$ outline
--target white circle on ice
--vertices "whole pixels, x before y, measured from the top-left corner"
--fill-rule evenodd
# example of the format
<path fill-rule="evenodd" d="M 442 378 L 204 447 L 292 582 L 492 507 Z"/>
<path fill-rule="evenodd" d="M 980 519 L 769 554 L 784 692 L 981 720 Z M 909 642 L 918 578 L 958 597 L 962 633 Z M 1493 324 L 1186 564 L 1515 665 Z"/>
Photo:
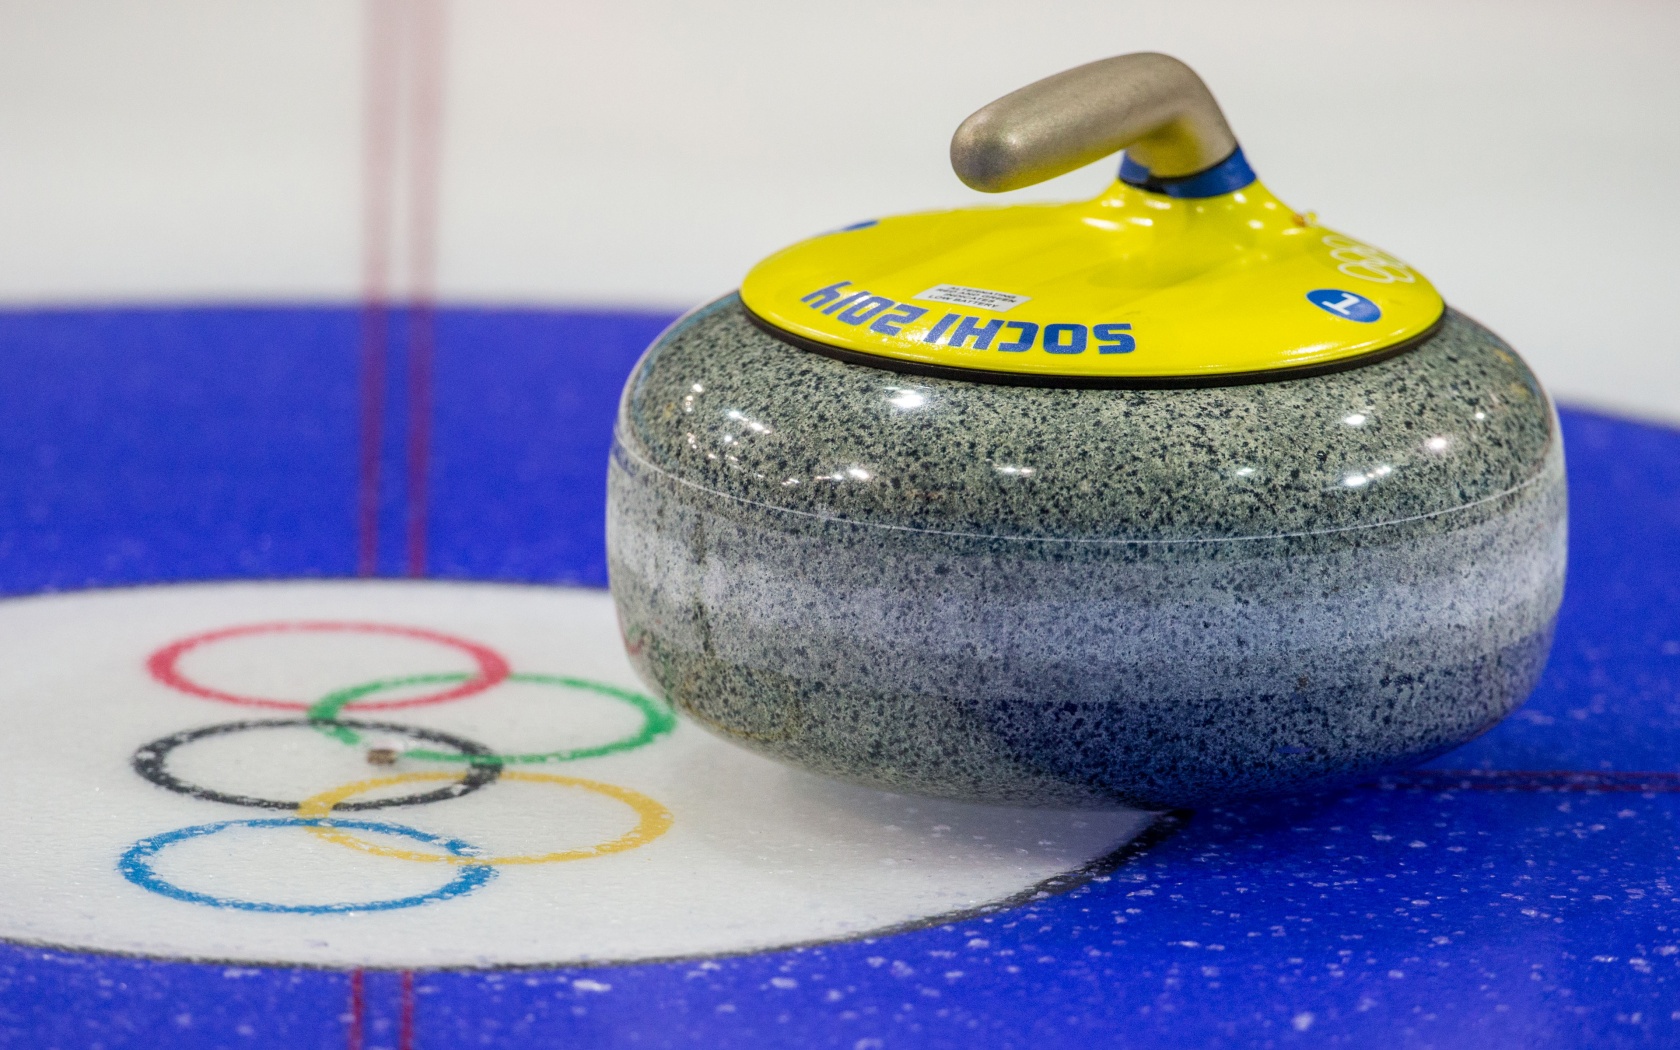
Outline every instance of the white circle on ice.
<path fill-rule="evenodd" d="M 221 628 L 279 621 L 358 621 L 420 628 L 477 641 L 501 653 L 517 673 L 567 676 L 642 691 L 621 648 L 610 596 L 592 590 L 413 581 L 298 581 L 169 586 L 42 596 L 0 602 L 0 785 L 0 938 L 67 948 L 258 963 L 404 967 L 559 965 L 738 953 L 866 935 L 994 904 L 1101 861 L 1149 824 L 1144 813 L 1025 810 L 912 798 L 837 783 L 785 767 L 706 734 L 688 722 L 636 750 L 519 768 L 629 788 L 669 810 L 670 830 L 637 848 L 565 863 L 506 866 L 474 891 L 400 910 L 315 913 L 234 911 L 153 892 L 124 877 L 118 862 L 139 841 L 195 826 L 288 817 L 287 813 L 177 795 L 138 776 L 130 762 L 140 746 L 194 728 L 296 712 L 254 710 L 178 692 L 148 674 L 147 656 L 173 641 Z M 246 823 L 173 842 L 150 857 L 152 875 L 191 894 L 300 907 L 423 896 L 450 882 L 461 868 L 346 848 L 299 827 Z M 613 796 L 542 780 L 504 780 L 457 799 L 343 814 L 468 843 L 479 857 L 581 850 L 629 833 L 637 816 Z M 400 637 L 298 633 L 242 636 L 192 653 L 190 673 L 213 687 L 310 702 L 333 690 L 392 677 L 471 672 L 462 654 Z M 172 773 L 226 794 L 293 800 L 382 775 L 447 768 L 416 759 L 370 765 L 367 748 L 401 750 L 406 739 L 388 733 L 352 746 L 304 726 L 202 737 L 170 754 Z M 451 733 L 503 753 L 588 748 L 635 732 L 640 715 L 606 694 L 510 681 L 472 697 L 421 707 L 342 715 Z M 426 849 L 414 839 L 361 833 L 390 853 Z"/>

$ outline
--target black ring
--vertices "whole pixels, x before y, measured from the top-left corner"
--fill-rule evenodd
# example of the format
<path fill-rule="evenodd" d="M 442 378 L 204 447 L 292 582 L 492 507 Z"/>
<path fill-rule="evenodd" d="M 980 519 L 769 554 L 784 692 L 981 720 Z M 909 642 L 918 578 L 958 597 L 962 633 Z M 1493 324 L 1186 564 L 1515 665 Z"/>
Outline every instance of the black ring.
<path fill-rule="evenodd" d="M 344 728 L 390 732 L 418 740 L 445 745 L 467 755 L 484 756 L 484 760 L 471 762 L 462 780 L 425 793 L 338 804 L 334 811 L 356 811 L 425 804 L 460 797 L 489 785 L 498 779 L 503 765 L 489 748 L 469 740 L 440 731 L 399 724 L 342 719 L 293 718 L 229 722 L 183 731 L 143 745 L 134 754 L 130 764 L 136 773 L 157 786 L 193 798 L 255 808 L 296 810 L 303 801 L 274 800 L 215 791 L 180 779 L 165 768 L 169 754 L 178 747 L 203 738 L 254 729 L 301 726 L 320 728 Z"/>

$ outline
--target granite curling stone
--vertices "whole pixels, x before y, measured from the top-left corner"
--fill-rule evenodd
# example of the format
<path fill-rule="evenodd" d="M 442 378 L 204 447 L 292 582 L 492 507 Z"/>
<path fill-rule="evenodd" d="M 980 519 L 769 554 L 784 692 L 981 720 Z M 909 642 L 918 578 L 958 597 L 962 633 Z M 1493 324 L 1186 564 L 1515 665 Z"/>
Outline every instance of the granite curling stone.
<path fill-rule="evenodd" d="M 1524 700 L 1544 667 L 1564 581 L 1566 525 L 1563 455 L 1555 414 L 1536 378 L 1500 338 L 1451 309 L 1405 264 L 1284 210 L 1267 256 L 1285 259 L 1274 282 L 1240 274 L 1255 306 L 1224 293 L 1235 332 L 1269 324 L 1269 345 L 1208 331 L 1188 311 L 1184 357 L 1164 365 L 1145 356 L 1177 332 L 1147 296 L 1100 284 L 1085 315 L 1052 282 L 973 263 L 970 240 L 943 256 L 924 225 L 998 210 L 906 218 L 916 258 L 878 246 L 884 269 L 853 277 L 881 317 L 915 313 L 873 345 L 818 324 L 850 325 L 801 301 L 832 283 L 794 273 L 780 302 L 759 270 L 792 264 L 773 256 L 734 294 L 686 316 L 657 340 L 633 371 L 621 401 L 609 471 L 608 567 L 626 644 L 638 674 L 688 716 L 724 737 L 813 771 L 892 790 L 998 803 L 1175 808 L 1356 778 L 1431 758 L 1487 730 Z M 1121 218 L 1134 203 L 1184 209 L 1261 206 L 1272 199 L 1253 179 L 1212 194 L 1173 196 L 1178 182 L 1138 169 L 1150 143 L 1132 128 L 1121 182 L 1098 202 Z M 1213 105 L 1193 73 L 1162 55 L 1112 59 L 1060 75 L 1094 77 Z M 1036 326 L 1039 342 L 998 366 L 1001 324 L 988 347 L 927 338 L 951 314 L 977 332 L 1001 317 Z M 1326 272 L 1382 316 L 1406 322 L 1373 350 L 1367 322 L 1338 317 L 1308 296 Z M 1084 327 L 1087 353 L 1050 356 L 1045 329 Z M 1136 345 L 1105 360 L 1090 348 L 1100 324 L 1130 332 Z M 1198 235 L 1190 228 L 1144 244 L 1146 264 Z M 945 298 L 915 295 L 948 269 L 969 279 Z M 1365 339 L 1331 346 L 1308 325 L 1321 317 Z M 1266 323 L 1280 281 L 1299 320 Z M 1145 290 L 1158 298 L 1204 278 L 1177 272 Z M 1294 246 L 1319 271 L 1290 271 Z M 1270 347 L 1282 366 L 1255 369 Z"/>

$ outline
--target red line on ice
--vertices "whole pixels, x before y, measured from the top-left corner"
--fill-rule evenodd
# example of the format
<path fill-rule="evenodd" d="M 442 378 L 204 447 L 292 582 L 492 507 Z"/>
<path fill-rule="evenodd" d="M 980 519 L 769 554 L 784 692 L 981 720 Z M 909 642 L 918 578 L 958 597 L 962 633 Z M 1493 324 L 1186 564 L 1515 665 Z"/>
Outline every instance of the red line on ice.
<path fill-rule="evenodd" d="M 426 574 L 429 460 L 431 437 L 432 379 L 435 344 L 435 287 L 445 59 L 446 14 L 443 0 L 419 0 L 410 6 L 413 72 L 409 112 L 409 182 L 408 265 L 411 287 L 408 351 L 407 529 L 406 574 L 414 578 Z"/>
<path fill-rule="evenodd" d="M 401 994 L 398 1039 L 398 1050 L 414 1050 L 414 975 L 412 971 L 404 970 L 401 974 Z"/>
<path fill-rule="evenodd" d="M 377 570 L 381 454 L 388 341 L 390 280 L 390 246 L 394 202 L 397 138 L 397 109 L 400 81 L 400 0 L 364 0 L 364 80 L 362 222 L 362 298 L 360 344 L 360 436 L 356 531 L 358 576 L 372 576 Z"/>
<path fill-rule="evenodd" d="M 349 977 L 349 1016 L 347 1030 L 347 1050 L 362 1050 L 363 1044 L 364 976 L 362 969 L 351 970 Z"/>

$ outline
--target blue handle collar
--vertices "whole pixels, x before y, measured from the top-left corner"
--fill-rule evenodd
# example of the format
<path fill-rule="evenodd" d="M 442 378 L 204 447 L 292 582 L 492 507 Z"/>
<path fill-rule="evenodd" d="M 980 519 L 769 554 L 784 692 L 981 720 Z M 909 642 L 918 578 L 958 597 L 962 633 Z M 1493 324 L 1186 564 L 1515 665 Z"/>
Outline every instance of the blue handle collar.
<path fill-rule="evenodd" d="M 1169 178 L 1154 178 L 1146 167 L 1134 161 L 1128 153 L 1123 155 L 1118 177 L 1122 181 L 1137 188 L 1177 198 L 1192 199 L 1218 196 L 1241 189 L 1256 181 L 1257 177 L 1245 158 L 1240 146 L 1222 161 L 1210 168 L 1192 175 Z"/>

